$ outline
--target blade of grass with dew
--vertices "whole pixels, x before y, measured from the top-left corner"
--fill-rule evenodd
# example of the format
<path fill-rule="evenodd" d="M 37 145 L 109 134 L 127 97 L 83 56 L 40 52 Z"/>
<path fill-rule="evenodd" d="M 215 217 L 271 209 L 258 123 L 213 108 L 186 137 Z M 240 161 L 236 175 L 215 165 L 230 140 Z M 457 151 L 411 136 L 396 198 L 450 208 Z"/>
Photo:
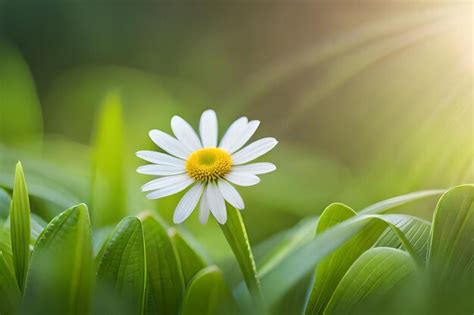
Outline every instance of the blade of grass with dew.
<path fill-rule="evenodd" d="M 54 218 L 46 227 L 38 239 L 33 250 L 29 272 L 25 290 L 23 309 L 24 313 L 53 314 L 86 314 L 89 310 L 91 299 L 93 276 L 93 265 L 91 231 L 91 227 L 88 210 L 86 204 L 80 204 L 66 210 Z"/>
<path fill-rule="evenodd" d="M 362 254 L 349 269 L 342 279 L 337 287 L 326 308 L 323 314 L 346 314 L 358 309 L 358 307 L 367 307 L 367 301 L 376 296 L 382 297 L 387 295 L 402 282 L 407 280 L 414 275 L 416 268 L 415 262 L 410 255 L 403 251 L 391 248 L 380 247 L 371 249 Z"/>
<path fill-rule="evenodd" d="M 208 264 L 205 258 L 200 255 L 189 243 L 178 230 L 174 228 L 169 228 L 168 233 L 173 244 L 176 249 L 180 259 L 181 265 L 185 286 L 189 286 L 188 285 L 190 281 L 201 269 L 205 268 Z"/>
<path fill-rule="evenodd" d="M 30 256 L 30 248 L 29 250 L 31 232 L 30 227 L 30 209 L 29 198 L 24 173 L 20 162 L 17 163 L 15 174 L 15 180 L 11 205 L 10 210 L 10 224 L 11 242 L 14 266 L 15 273 L 19 288 L 23 292 L 27 275 Z"/>
<path fill-rule="evenodd" d="M 124 217 L 114 230 L 108 242 L 97 271 L 97 278 L 99 289 L 111 290 L 120 305 L 105 305 L 100 301 L 95 301 L 96 313 L 109 313 L 110 310 L 124 314 L 142 314 L 144 308 L 145 296 L 145 280 L 146 274 L 145 247 L 143 231 L 142 225 L 139 219 L 135 217 Z M 98 293 L 97 297 L 102 296 Z"/>
<path fill-rule="evenodd" d="M 446 281 L 455 281 L 464 278 L 474 282 L 474 237 L 474 185 L 461 185 L 450 190 L 443 195 L 440 200 L 435 211 L 432 227 L 430 244 L 428 258 L 428 265 L 432 271 L 436 273 L 436 278 L 442 283 Z"/>
<path fill-rule="evenodd" d="M 21 300 L 21 293 L 18 286 L 15 276 L 12 270 L 5 259 L 3 252 L 0 249 L 0 313 L 6 315 L 15 314 L 17 313 L 17 309 Z"/>
<path fill-rule="evenodd" d="M 240 211 L 232 207 L 228 207 L 227 212 L 228 218 L 226 224 L 220 226 L 238 262 L 246 284 L 256 304 L 259 309 L 263 307 L 262 295 L 260 283 L 257 273 L 256 267 L 246 230 Z"/>
<path fill-rule="evenodd" d="M 106 97 L 98 117 L 93 143 L 93 163 L 91 191 L 91 203 L 93 224 L 98 227 L 110 224 L 114 224 L 126 215 L 126 207 L 125 202 L 126 191 L 123 166 L 124 162 L 123 149 L 124 151 L 124 130 L 120 97 L 117 92 L 109 92 Z"/>
<path fill-rule="evenodd" d="M 145 314 L 167 314 L 171 315 L 179 313 L 180 306 L 182 301 L 185 285 L 181 269 L 181 265 L 177 251 L 173 245 L 168 235 L 166 227 L 155 218 L 152 213 L 144 213 L 139 216 L 143 226 L 145 240 L 147 273 Z"/>
<path fill-rule="evenodd" d="M 321 261 L 317 266 L 314 275 L 314 282 L 311 289 L 310 295 L 305 308 L 305 314 L 321 314 L 325 308 L 339 282 L 347 271 L 357 258 L 374 244 L 386 228 L 384 222 L 376 221 L 365 227 L 349 241 Z M 328 206 L 321 215 L 316 230 L 316 237 L 328 229 L 337 224 L 357 215 L 355 211 L 344 204 L 339 203 L 335 203 Z"/>
<path fill-rule="evenodd" d="M 215 266 L 209 266 L 197 273 L 192 279 L 186 290 L 181 311 L 181 315 L 199 315 L 238 314 L 238 307 L 232 297 L 232 295 L 224 280 L 221 270 Z"/>

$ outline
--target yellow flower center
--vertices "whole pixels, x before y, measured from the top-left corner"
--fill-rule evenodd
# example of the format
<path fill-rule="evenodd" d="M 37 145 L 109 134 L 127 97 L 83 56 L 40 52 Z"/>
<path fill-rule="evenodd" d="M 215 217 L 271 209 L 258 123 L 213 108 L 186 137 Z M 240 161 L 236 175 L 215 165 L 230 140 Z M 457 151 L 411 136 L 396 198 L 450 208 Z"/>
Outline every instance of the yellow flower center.
<path fill-rule="evenodd" d="M 227 151 L 219 148 L 203 148 L 192 153 L 188 158 L 185 165 L 187 173 L 195 180 L 204 182 L 213 181 L 226 175 L 231 170 L 232 162 L 232 157 Z"/>

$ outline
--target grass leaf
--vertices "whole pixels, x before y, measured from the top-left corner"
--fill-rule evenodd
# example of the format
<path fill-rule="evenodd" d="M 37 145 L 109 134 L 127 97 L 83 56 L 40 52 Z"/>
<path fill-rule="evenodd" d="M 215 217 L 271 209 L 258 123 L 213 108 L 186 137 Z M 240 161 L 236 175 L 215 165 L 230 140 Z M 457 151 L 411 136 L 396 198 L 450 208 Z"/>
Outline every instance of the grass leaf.
<path fill-rule="evenodd" d="M 117 92 L 110 92 L 106 97 L 101 111 L 99 115 L 95 133 L 93 152 L 93 173 L 91 189 L 91 199 L 92 217 L 94 225 L 98 227 L 117 223 L 120 219 L 126 215 L 125 201 L 126 191 L 123 168 L 124 160 L 123 152 L 124 148 L 124 130 L 120 98 Z"/>
<path fill-rule="evenodd" d="M 5 259 L 3 252 L 0 249 L 0 313 L 5 315 L 16 314 L 16 310 L 21 300 L 21 293 L 18 286 L 15 276 L 12 270 Z"/>
<path fill-rule="evenodd" d="M 222 273 L 216 266 L 209 266 L 197 273 L 191 281 L 186 291 L 182 307 L 181 315 L 200 315 L 237 314 L 237 306 L 233 300 L 231 293 L 224 281 Z"/>
<path fill-rule="evenodd" d="M 396 287 L 415 273 L 416 267 L 414 260 L 405 252 L 391 248 L 379 247 L 368 250 L 357 259 L 344 276 L 337 287 L 323 314 L 347 314 L 352 312 L 359 307 L 367 307 L 371 303 L 366 303 L 376 296 L 383 297 L 389 294 Z"/>
<path fill-rule="evenodd" d="M 46 227 L 36 242 L 31 259 L 31 264 L 25 291 L 24 305 L 26 313 L 55 314 L 85 314 L 89 310 L 93 276 L 93 266 L 91 232 L 90 220 L 86 204 L 81 204 L 64 211 L 52 220 Z"/>
<path fill-rule="evenodd" d="M 147 213 L 140 217 L 143 226 L 146 250 L 147 278 L 146 291 L 147 301 L 144 314 L 177 314 L 179 311 L 184 291 L 184 283 L 179 256 L 168 235 L 167 230 L 152 214 Z"/>
<path fill-rule="evenodd" d="M 206 259 L 199 254 L 183 236 L 179 233 L 177 229 L 171 228 L 168 233 L 178 253 L 180 259 L 182 272 L 183 274 L 185 286 L 187 286 L 192 278 L 202 269 L 206 267 L 207 265 Z"/>
<path fill-rule="evenodd" d="M 98 286 L 99 285 L 106 290 L 112 290 L 117 301 L 118 305 L 109 305 L 100 301 L 96 301 L 100 310 L 97 310 L 98 313 L 111 313 L 111 310 L 125 314 L 142 314 L 145 298 L 145 278 L 146 274 L 145 251 L 144 239 L 142 225 L 139 219 L 135 217 L 125 217 L 117 226 L 112 234 L 102 257 L 97 273 Z"/>
<path fill-rule="evenodd" d="M 432 226 L 428 263 L 438 279 L 442 281 L 453 281 L 464 278 L 473 281 L 474 259 L 474 185 L 463 185 L 454 188 L 445 193 L 441 198 L 436 209 Z"/>
<path fill-rule="evenodd" d="M 27 65 L 18 50 L 9 44 L 0 41 L 0 138 L 0 142 L 16 145 L 20 142 L 33 140 L 42 133 L 42 118 L 41 109 L 32 77 Z"/>
<path fill-rule="evenodd" d="M 30 256 L 30 251 L 29 247 L 30 243 L 30 207 L 28 193 L 25 179 L 22 167 L 20 162 L 17 163 L 15 174 L 15 180 L 11 205 L 10 210 L 10 218 L 11 242 L 15 274 L 19 288 L 23 292 L 27 275 Z"/>
<path fill-rule="evenodd" d="M 372 247 L 386 227 L 384 223 L 379 221 L 375 221 L 365 227 L 349 241 L 321 261 L 316 268 L 314 278 L 314 283 L 312 287 L 310 296 L 305 309 L 305 314 L 321 314 L 326 306 L 339 282 L 350 267 L 359 256 L 371 247 Z M 316 231 L 317 235 L 322 233 L 331 227 L 337 224 L 357 215 L 355 211 L 345 205 L 339 203 L 335 203 L 328 206 L 321 215 L 318 224 Z"/>

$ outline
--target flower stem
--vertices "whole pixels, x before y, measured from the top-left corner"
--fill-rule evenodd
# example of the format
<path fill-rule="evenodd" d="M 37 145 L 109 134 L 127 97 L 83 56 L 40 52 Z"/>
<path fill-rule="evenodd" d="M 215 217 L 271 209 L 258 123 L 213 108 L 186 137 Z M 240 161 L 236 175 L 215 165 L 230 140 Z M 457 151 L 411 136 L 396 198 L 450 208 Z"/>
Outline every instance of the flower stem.
<path fill-rule="evenodd" d="M 237 260 L 243 275 L 247 288 L 248 288 L 256 306 L 260 312 L 256 312 L 259 314 L 263 314 L 263 301 L 260 283 L 257 273 L 256 267 L 251 248 L 248 238 L 246 230 L 240 211 L 232 207 L 228 207 L 228 218 L 226 224 L 220 226 Z"/>

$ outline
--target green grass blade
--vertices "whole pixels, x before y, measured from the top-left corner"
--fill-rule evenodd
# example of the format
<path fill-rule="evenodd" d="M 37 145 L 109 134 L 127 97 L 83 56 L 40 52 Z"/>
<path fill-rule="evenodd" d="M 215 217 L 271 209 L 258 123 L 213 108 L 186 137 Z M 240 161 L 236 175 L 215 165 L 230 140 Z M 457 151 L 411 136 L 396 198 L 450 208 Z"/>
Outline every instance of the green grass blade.
<path fill-rule="evenodd" d="M 222 273 L 216 266 L 209 266 L 196 274 L 191 281 L 186 291 L 182 306 L 181 315 L 203 315 L 238 314 L 236 302 L 233 301 L 231 293 L 224 281 Z"/>
<path fill-rule="evenodd" d="M 173 244 L 177 251 L 181 263 L 181 267 L 184 279 L 185 286 L 187 286 L 192 278 L 202 269 L 206 267 L 207 265 L 206 259 L 202 257 L 178 231 L 172 227 L 168 232 L 168 233 Z"/>
<path fill-rule="evenodd" d="M 171 241 L 168 235 L 167 230 L 159 221 L 150 214 L 145 214 L 141 217 L 144 233 L 146 250 L 147 278 L 146 291 L 147 301 L 145 307 L 145 314 L 178 314 L 183 296 L 185 286 L 179 258 L 178 254 Z"/>
<path fill-rule="evenodd" d="M 437 279 L 442 283 L 446 281 L 455 281 L 461 279 L 468 279 L 474 283 L 474 219 L 474 185 L 462 185 L 452 189 L 442 196 L 435 211 L 431 234 L 431 239 L 428 260 L 429 266 L 436 275 Z"/>
<path fill-rule="evenodd" d="M 29 69 L 23 58 L 18 50 L 9 44 L 0 41 L 0 138 L 0 142 L 14 145 L 26 141 L 36 140 L 42 133 L 43 126 L 41 108 L 37 95 L 35 86 Z"/>
<path fill-rule="evenodd" d="M 266 303 L 272 305 L 277 302 L 282 295 L 289 290 L 324 258 L 352 239 L 355 235 L 374 222 L 380 221 L 392 229 L 400 239 L 403 245 L 410 254 L 419 264 L 423 263 L 422 259 L 417 256 L 417 251 L 411 242 L 398 227 L 410 220 L 418 220 L 418 218 L 402 215 L 386 214 L 388 215 L 359 215 L 351 218 L 326 230 L 313 240 L 292 251 L 274 268 L 261 276 L 263 289 Z"/>
<path fill-rule="evenodd" d="M 226 224 L 220 226 L 238 262 L 246 284 L 250 292 L 256 303 L 258 308 L 263 307 L 262 302 L 262 296 L 260 282 L 258 277 L 255 263 L 244 223 L 239 210 L 229 206 L 227 210 L 228 218 Z"/>
<path fill-rule="evenodd" d="M 413 247 L 419 260 L 425 262 L 426 260 L 428 245 L 430 237 L 431 223 L 414 217 L 412 219 L 406 220 L 406 218 L 402 218 L 402 221 L 396 225 Z M 381 247 L 404 248 L 403 244 L 399 236 L 395 233 L 393 229 L 387 229 L 374 246 Z"/>
<path fill-rule="evenodd" d="M 21 294 L 13 271 L 7 262 L 2 251 L 0 249 L 0 314 L 8 315 L 15 314 L 21 300 Z"/>
<path fill-rule="evenodd" d="M 14 267 L 16 277 L 20 290 L 23 292 L 27 275 L 30 256 L 30 251 L 29 247 L 30 243 L 30 207 L 28 193 L 25 179 L 22 167 L 20 162 L 17 163 L 15 174 L 15 180 L 11 205 L 10 210 L 10 219 L 11 239 Z"/>
<path fill-rule="evenodd" d="M 359 311 L 361 313 L 359 308 L 369 307 L 371 299 L 378 297 L 384 297 L 390 294 L 394 288 L 410 278 L 415 273 L 416 267 L 414 260 L 405 252 L 396 249 L 380 247 L 371 249 L 362 254 L 350 268 L 344 276 L 337 287 L 323 314 L 346 314 Z"/>
<path fill-rule="evenodd" d="M 427 199 L 434 198 L 439 198 L 446 190 L 426 190 L 424 191 L 419 191 L 395 197 L 376 203 L 365 208 L 360 211 L 359 210 L 359 214 L 378 214 L 387 212 L 406 204 L 413 203 Z"/>
<path fill-rule="evenodd" d="M 119 94 L 112 92 L 107 95 L 99 115 L 95 132 L 93 150 L 93 164 L 91 192 L 91 203 L 93 224 L 98 227 L 111 224 L 115 224 L 126 215 L 126 200 L 125 202 L 126 190 L 123 167 L 124 161 L 124 130 L 121 105 Z"/>
<path fill-rule="evenodd" d="M 314 283 L 305 310 L 305 314 L 321 314 L 329 301 L 336 287 L 346 272 L 358 257 L 372 246 L 387 227 L 383 222 L 375 221 L 365 227 L 350 240 L 320 262 L 316 268 L 314 278 Z M 316 233 L 318 235 L 335 225 L 357 215 L 355 211 L 345 205 L 339 203 L 335 203 L 327 207 L 321 215 L 317 226 Z"/>
<path fill-rule="evenodd" d="M 36 242 L 33 252 L 25 292 L 24 303 L 25 313 L 51 314 L 86 314 L 89 310 L 93 276 L 93 264 L 90 220 L 87 205 L 81 204 L 64 211 L 52 220 L 46 227 Z"/>
<path fill-rule="evenodd" d="M 142 225 L 139 219 L 135 217 L 125 217 L 117 226 L 112 234 L 102 257 L 97 273 L 97 278 L 98 284 L 102 290 L 110 291 L 116 299 L 117 305 L 109 305 L 102 302 L 104 301 L 96 301 L 97 307 L 101 309 L 96 311 L 99 313 L 142 314 L 145 298 L 145 281 L 146 273 L 145 250 L 144 238 Z"/>

